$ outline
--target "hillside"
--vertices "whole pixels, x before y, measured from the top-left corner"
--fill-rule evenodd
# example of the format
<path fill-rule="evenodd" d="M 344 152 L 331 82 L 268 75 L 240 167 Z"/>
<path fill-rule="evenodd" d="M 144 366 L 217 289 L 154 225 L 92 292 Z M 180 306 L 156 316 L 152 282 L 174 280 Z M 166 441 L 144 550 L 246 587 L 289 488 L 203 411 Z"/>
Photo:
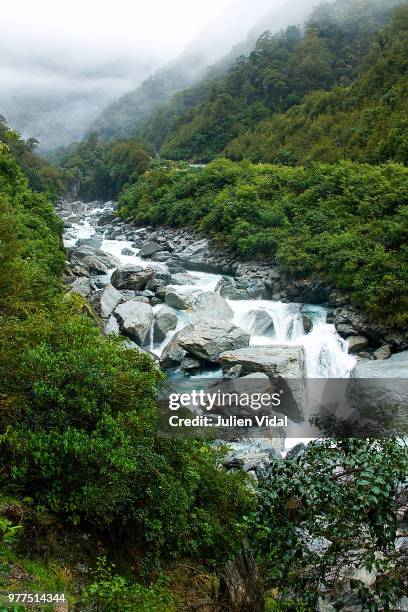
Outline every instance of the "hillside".
<path fill-rule="evenodd" d="M 348 87 L 336 87 L 330 92 L 318 91 L 306 96 L 301 105 L 294 107 L 285 114 L 277 114 L 236 138 L 226 148 L 226 154 L 235 159 L 247 158 L 256 161 L 280 162 L 301 164 L 312 160 L 332 162 L 345 158 L 372 163 L 376 163 L 392 159 L 406 163 L 408 159 L 407 127 L 408 95 L 408 5 L 397 9 L 389 25 L 376 35 L 371 51 L 364 60 L 354 83 Z"/>
<path fill-rule="evenodd" d="M 245 0 L 240 0 L 232 8 L 235 17 L 232 21 L 226 14 L 208 25 L 203 31 L 187 48 L 178 59 L 153 73 L 137 87 L 109 105 L 91 124 L 88 133 L 97 132 L 102 141 L 117 138 L 128 138 L 134 135 L 144 120 L 148 117 L 163 103 L 167 102 L 176 92 L 189 88 L 203 80 L 210 81 L 226 73 L 237 56 L 249 53 L 253 48 L 259 35 L 267 29 L 276 32 L 294 22 L 301 23 L 309 12 L 316 0 L 286 0 L 281 7 L 267 11 L 268 1 L 260 0 L 251 3 L 250 10 Z M 249 23 L 253 23 L 245 39 L 236 43 L 249 28 Z"/>
<path fill-rule="evenodd" d="M 177 93 L 170 102 L 159 107 L 141 126 L 140 135 L 155 146 L 163 158 L 208 161 L 224 151 L 233 140 L 267 119 L 286 112 L 301 103 L 306 96 L 319 91 L 331 91 L 335 88 L 347 89 L 361 75 L 376 34 L 389 20 L 393 9 L 399 1 L 337 0 L 332 4 L 322 4 L 312 12 L 304 29 L 298 26 L 290 26 L 276 35 L 266 32 L 259 37 L 253 50 L 249 55 L 237 57 L 225 75 L 205 80 L 194 87 Z M 229 153 L 234 156 L 243 155 L 239 144 L 234 143 L 234 147 Z M 246 134 L 245 149 L 250 147 L 247 143 L 252 138 Z"/>

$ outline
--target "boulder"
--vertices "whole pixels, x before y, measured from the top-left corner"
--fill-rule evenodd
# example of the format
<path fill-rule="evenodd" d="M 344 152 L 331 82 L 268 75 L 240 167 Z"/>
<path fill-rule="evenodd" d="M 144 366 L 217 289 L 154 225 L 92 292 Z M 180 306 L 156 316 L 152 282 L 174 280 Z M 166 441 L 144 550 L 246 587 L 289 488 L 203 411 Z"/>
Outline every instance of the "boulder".
<path fill-rule="evenodd" d="M 165 306 L 155 315 L 153 333 L 154 342 L 162 342 L 165 338 L 168 332 L 173 330 L 176 328 L 178 319 L 176 312 L 172 309 Z"/>
<path fill-rule="evenodd" d="M 184 357 L 181 362 L 180 367 L 181 370 L 186 372 L 199 369 L 201 368 L 203 364 L 200 360 L 189 357 Z"/>
<path fill-rule="evenodd" d="M 250 338 L 249 334 L 231 323 L 224 321 L 214 321 L 208 322 L 203 321 L 195 325 L 190 325 L 184 328 L 178 335 L 178 342 L 181 347 L 191 355 L 208 362 L 215 363 L 219 362 L 219 355 L 225 351 L 248 347 Z"/>
<path fill-rule="evenodd" d="M 346 339 L 348 343 L 348 352 L 351 353 L 356 353 L 365 348 L 369 345 L 369 340 L 364 336 L 351 336 Z"/>
<path fill-rule="evenodd" d="M 183 360 L 187 353 L 180 345 L 178 341 L 179 336 L 183 330 L 181 330 L 174 335 L 169 342 L 165 347 L 162 352 L 160 359 L 160 364 L 164 369 L 173 368 L 179 366 Z"/>
<path fill-rule="evenodd" d="M 78 265 L 77 265 L 70 268 L 72 272 L 75 276 L 82 277 L 89 277 L 90 275 L 90 271 Z"/>
<path fill-rule="evenodd" d="M 219 293 L 197 291 L 193 296 L 189 314 L 191 322 L 195 323 L 203 320 L 208 321 L 231 321 L 234 315 L 233 311 L 225 299 Z"/>
<path fill-rule="evenodd" d="M 131 256 L 134 255 L 134 251 L 131 249 L 127 247 L 126 247 L 121 250 L 121 255 L 127 256 Z"/>
<path fill-rule="evenodd" d="M 252 346 L 248 348 L 241 348 L 237 350 L 227 351 L 223 352 L 220 356 L 220 363 L 223 371 L 227 371 L 232 367 L 236 365 L 241 365 L 243 374 L 250 374 L 256 372 L 263 372 L 273 378 L 277 377 L 290 378 L 303 378 L 305 373 L 304 360 L 304 350 L 302 346 L 282 345 L 272 345 L 270 346 Z"/>
<path fill-rule="evenodd" d="M 82 246 L 73 248 L 68 250 L 68 255 L 70 262 L 74 265 L 78 265 L 87 269 L 92 273 L 99 274 L 105 274 L 108 269 L 114 268 L 120 265 L 120 260 L 110 254 L 90 246 L 84 245 Z"/>
<path fill-rule="evenodd" d="M 99 302 L 99 310 L 102 317 L 106 318 L 110 316 L 117 306 L 122 300 L 122 294 L 109 283 L 104 289 L 100 295 Z"/>
<path fill-rule="evenodd" d="M 119 325 L 117 320 L 115 316 L 111 315 L 108 319 L 104 329 L 105 334 L 108 334 L 119 335 L 120 331 Z"/>
<path fill-rule="evenodd" d="M 150 336 L 151 327 L 154 319 L 153 310 L 151 306 L 135 298 L 117 306 L 114 312 L 119 324 L 122 333 L 141 346 L 148 344 Z"/>
<path fill-rule="evenodd" d="M 282 460 L 282 453 L 284 445 L 284 439 L 280 437 L 272 438 L 261 437 L 257 438 L 245 438 L 238 442 L 228 442 L 229 452 L 223 459 L 222 463 L 225 468 L 230 469 L 240 469 L 246 472 L 261 473 L 265 476 L 267 471 L 270 471 L 273 465 L 277 461 Z M 270 389 L 265 392 L 269 393 Z"/>
<path fill-rule="evenodd" d="M 313 329 L 313 323 L 311 317 L 303 313 L 302 312 L 301 318 L 302 316 L 302 321 L 304 330 L 306 334 L 310 333 Z"/>
<path fill-rule="evenodd" d="M 103 226 L 107 225 L 112 222 L 115 218 L 115 215 L 111 213 L 107 213 L 102 215 L 101 215 L 98 220 L 97 223 L 98 226 Z"/>
<path fill-rule="evenodd" d="M 408 388 L 406 382 L 408 375 L 408 351 L 393 355 L 387 360 L 369 360 L 359 361 L 351 371 L 347 391 L 347 398 L 350 406 L 356 410 L 358 415 L 367 408 L 375 416 L 374 409 L 386 410 L 390 416 L 390 424 L 384 427 L 393 427 L 392 418 L 395 410 L 395 417 L 402 420 L 397 427 L 404 431 L 408 416 Z"/>
<path fill-rule="evenodd" d="M 229 372 L 233 366 L 241 366 L 243 375 L 263 372 L 274 382 L 277 391 L 281 392 L 282 402 L 279 411 L 288 416 L 295 421 L 299 421 L 303 419 L 305 397 L 305 360 L 303 347 L 288 345 L 273 345 L 271 346 L 253 346 L 236 350 L 226 351 L 219 356 L 219 361 L 223 372 Z"/>
<path fill-rule="evenodd" d="M 171 259 L 166 262 L 166 265 L 168 269 L 171 274 L 186 273 L 187 273 L 186 269 L 178 262 L 173 260 L 174 259 Z"/>
<path fill-rule="evenodd" d="M 90 246 L 99 249 L 101 246 L 103 241 L 103 237 L 101 235 L 95 234 L 94 235 L 88 238 L 82 238 L 78 239 L 75 245 L 76 247 L 85 246 Z"/>
<path fill-rule="evenodd" d="M 177 255 L 182 264 L 188 268 L 197 270 L 208 271 L 208 261 L 210 257 L 210 247 L 208 239 L 203 239 L 192 244 L 183 250 Z"/>
<path fill-rule="evenodd" d="M 92 293 L 92 289 L 89 277 L 77 277 L 70 286 L 69 293 L 77 293 L 81 295 L 87 299 Z"/>
<path fill-rule="evenodd" d="M 258 336 L 272 336 L 274 332 L 274 325 L 273 320 L 269 313 L 263 310 L 252 310 L 247 313 L 245 318 L 247 327 L 252 334 Z"/>
<path fill-rule="evenodd" d="M 154 277 L 154 281 L 159 282 L 163 285 L 168 285 L 171 279 L 171 275 L 166 266 L 159 263 L 149 262 L 149 265 L 144 269 L 153 271 Z"/>
<path fill-rule="evenodd" d="M 132 290 L 121 290 L 120 293 L 122 297 L 122 301 L 124 302 L 132 299 L 136 297 L 136 291 Z"/>
<path fill-rule="evenodd" d="M 390 358 L 391 356 L 391 350 L 389 345 L 383 345 L 375 351 L 374 351 L 373 355 L 376 360 L 385 360 Z"/>
<path fill-rule="evenodd" d="M 364 378 L 368 379 L 377 378 L 385 379 L 390 378 L 408 378 L 408 350 L 400 353 L 394 354 L 388 359 L 384 360 L 364 361 L 358 362 L 351 372 L 350 376 L 354 378 Z"/>
<path fill-rule="evenodd" d="M 149 241 L 145 243 L 144 243 L 139 253 L 140 257 L 147 258 L 153 255 L 153 254 L 163 250 L 163 246 L 153 241 Z"/>
<path fill-rule="evenodd" d="M 215 291 L 219 293 L 222 297 L 233 300 L 245 300 L 249 297 L 246 289 L 242 288 L 238 288 L 236 283 L 234 279 L 230 277 L 222 277 L 216 286 Z"/>
<path fill-rule="evenodd" d="M 128 289 L 137 291 L 142 290 L 146 287 L 147 282 L 153 279 L 154 271 L 147 269 L 145 270 L 140 266 L 132 264 L 127 264 L 127 265 L 119 267 L 114 272 L 111 279 L 111 282 L 114 287 L 121 290 L 124 289 Z"/>
<path fill-rule="evenodd" d="M 157 252 L 152 255 L 151 254 L 151 259 L 156 262 L 162 262 L 162 263 L 166 262 L 169 258 L 170 254 L 168 252 L 164 251 L 159 251 L 161 252 Z"/>
<path fill-rule="evenodd" d="M 168 287 L 165 292 L 165 303 L 169 306 L 178 310 L 186 310 L 189 308 L 191 308 L 194 301 L 194 293 L 189 290 L 184 289 L 180 287 L 175 288 L 171 287 Z M 156 291 L 156 295 L 160 296 Z"/>

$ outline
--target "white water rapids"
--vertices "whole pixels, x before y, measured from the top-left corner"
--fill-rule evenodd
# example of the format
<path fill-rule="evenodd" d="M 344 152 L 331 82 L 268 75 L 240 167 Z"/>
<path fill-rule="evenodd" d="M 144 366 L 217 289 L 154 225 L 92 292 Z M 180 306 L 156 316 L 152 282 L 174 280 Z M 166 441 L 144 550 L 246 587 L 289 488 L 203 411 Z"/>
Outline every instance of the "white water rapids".
<path fill-rule="evenodd" d="M 348 354 L 347 342 L 338 335 L 333 325 L 326 322 L 327 310 L 321 306 L 310 304 L 287 303 L 269 300 L 249 299 L 247 300 L 227 300 L 234 313 L 233 323 L 251 334 L 250 344 L 258 346 L 280 344 L 303 346 L 305 354 L 306 376 L 310 378 L 347 378 L 356 361 L 355 357 Z M 114 240 L 104 239 L 100 249 L 117 257 L 122 264 L 136 264 L 145 268 L 149 266 L 167 271 L 166 265 L 138 257 L 139 249 L 133 248 L 131 240 Z M 78 224 L 74 222 L 66 233 L 64 243 L 66 247 L 73 247 L 79 238 L 88 238 L 95 234 L 95 216 L 108 212 L 106 208 L 91 208 Z M 177 287 L 185 292 L 200 290 L 210 292 L 214 291 L 222 275 L 193 271 L 189 271 L 194 278 L 194 284 Z M 254 335 L 254 311 L 262 310 L 267 312 L 273 320 L 273 332 L 269 335 Z M 178 321 L 176 329 L 168 333 L 163 342 L 156 346 L 151 339 L 149 349 L 158 356 L 174 334 L 190 323 L 188 311 L 177 311 Z M 307 442 L 308 439 L 297 437 L 302 435 L 301 429 L 297 429 L 295 423 L 285 443 L 286 450 L 299 442 Z M 312 331 L 306 333 L 303 326 L 302 314 L 307 315 L 313 323 Z M 215 377 L 219 375 L 219 371 L 212 370 L 205 373 L 199 372 L 198 376 Z M 122 255 L 123 248 L 132 249 L 133 255 Z M 153 307 L 155 312 L 159 312 L 163 305 L 158 305 Z M 103 227 L 97 230 L 103 233 Z M 110 269 L 109 276 L 114 272 Z"/>
<path fill-rule="evenodd" d="M 337 334 L 334 325 L 326 323 L 327 310 L 323 307 L 309 304 L 285 303 L 277 301 L 248 299 L 249 300 L 227 300 L 234 313 L 233 323 L 251 334 L 250 344 L 256 346 L 279 344 L 304 346 L 306 366 L 306 376 L 310 378 L 344 378 L 348 376 L 356 361 L 354 357 L 348 354 L 347 342 Z M 155 268 L 166 270 L 166 266 L 138 256 L 139 249 L 133 248 L 129 240 L 104 240 L 100 249 L 118 258 L 122 264 L 136 264 L 145 268 L 153 264 Z M 93 216 L 106 212 L 106 208 L 94 208 L 88 211 L 88 216 L 81 223 L 73 223 L 65 240 L 65 246 L 74 246 L 78 239 L 91 237 L 95 232 L 95 227 L 88 220 Z M 195 279 L 194 285 L 182 285 L 183 292 L 200 290 L 213 292 L 222 275 L 192 271 L 189 272 Z M 251 312 L 255 310 L 262 310 L 267 312 L 273 320 L 274 328 L 272 335 L 258 336 L 253 334 L 253 316 Z M 158 356 L 173 334 L 189 323 L 188 314 L 184 311 L 178 311 L 179 321 L 176 330 L 170 332 L 164 341 L 158 346 L 151 344 L 150 349 Z M 312 320 L 313 328 L 309 333 L 305 333 L 301 314 L 307 315 Z M 122 255 L 121 251 L 125 248 L 131 249 L 135 255 Z M 160 310 L 162 305 L 153 307 L 156 312 Z"/>

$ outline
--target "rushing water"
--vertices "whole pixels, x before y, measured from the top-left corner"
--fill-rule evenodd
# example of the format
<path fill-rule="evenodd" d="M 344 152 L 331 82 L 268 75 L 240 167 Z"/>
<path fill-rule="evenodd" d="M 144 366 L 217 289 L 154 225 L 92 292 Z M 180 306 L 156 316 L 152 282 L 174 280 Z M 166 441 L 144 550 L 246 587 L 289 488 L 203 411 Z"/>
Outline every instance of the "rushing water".
<path fill-rule="evenodd" d="M 342 378 L 348 376 L 355 363 L 355 358 L 348 354 L 347 342 L 338 335 L 333 325 L 326 323 L 327 310 L 321 306 L 309 304 L 285 303 L 278 301 L 248 299 L 250 300 L 227 300 L 234 313 L 233 323 L 252 334 L 250 344 L 258 346 L 280 344 L 303 346 L 305 351 L 306 375 L 311 378 Z M 165 264 L 138 257 L 139 250 L 132 247 L 132 242 L 125 240 L 105 240 L 100 248 L 118 258 L 122 264 L 135 264 L 145 267 L 166 270 Z M 106 208 L 94 208 L 88 211 L 87 217 L 79 223 L 74 223 L 67 233 L 65 246 L 74 246 L 78 238 L 90 238 L 95 232 L 95 226 L 89 221 L 94 217 L 106 212 Z M 193 271 L 189 273 L 194 277 L 194 285 L 182 285 L 183 292 L 200 290 L 210 292 L 214 291 L 221 275 Z M 260 336 L 254 333 L 254 310 L 263 310 L 273 319 L 273 333 Z M 170 332 L 160 345 L 154 345 L 152 340 L 150 348 L 155 354 L 160 355 L 164 347 L 173 335 L 190 322 L 186 311 L 177 311 L 179 320 L 176 330 Z M 308 334 L 304 331 L 302 314 L 306 315 L 312 320 L 313 328 Z M 134 255 L 122 255 L 123 248 L 130 248 Z M 153 307 L 157 313 L 163 306 Z M 102 227 L 97 231 L 103 231 Z"/>

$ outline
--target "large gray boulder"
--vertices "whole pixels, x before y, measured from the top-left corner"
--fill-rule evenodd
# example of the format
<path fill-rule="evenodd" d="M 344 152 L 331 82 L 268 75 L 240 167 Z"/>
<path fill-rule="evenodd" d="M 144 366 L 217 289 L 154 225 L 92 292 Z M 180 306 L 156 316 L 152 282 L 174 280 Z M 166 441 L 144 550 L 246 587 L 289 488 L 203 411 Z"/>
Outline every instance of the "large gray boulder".
<path fill-rule="evenodd" d="M 179 366 L 187 354 L 186 350 L 181 347 L 178 341 L 180 335 L 182 330 L 174 335 L 169 342 L 165 347 L 162 352 L 160 359 L 160 365 L 165 369 L 173 368 Z M 188 326 L 191 328 L 193 326 Z"/>
<path fill-rule="evenodd" d="M 153 279 L 154 274 L 152 270 L 148 269 L 144 269 L 140 266 L 132 264 L 128 264 L 117 268 L 112 275 L 111 282 L 116 289 L 123 290 L 122 289 L 139 291 L 145 289 L 147 283 Z"/>
<path fill-rule="evenodd" d="M 100 313 L 103 318 L 108 318 L 122 300 L 122 294 L 110 284 L 108 284 L 101 293 L 99 301 L 99 307 Z"/>
<path fill-rule="evenodd" d="M 348 352 L 351 353 L 355 353 L 366 348 L 369 344 L 369 343 L 368 339 L 364 336 L 351 336 L 346 339 L 348 343 Z"/>
<path fill-rule="evenodd" d="M 384 360 L 366 361 L 366 360 L 358 362 L 349 375 L 354 378 L 364 378 L 368 379 L 377 378 L 385 379 L 392 378 L 408 378 L 408 351 L 404 351 L 393 355 L 388 359 Z"/>
<path fill-rule="evenodd" d="M 84 238 L 78 239 L 75 245 L 75 246 L 79 247 L 84 246 L 90 246 L 99 249 L 101 246 L 103 241 L 103 237 L 102 236 L 98 234 L 94 234 L 94 235 L 88 238 Z"/>
<path fill-rule="evenodd" d="M 196 323 L 204 320 L 207 321 L 231 321 L 234 315 L 233 311 L 225 299 L 217 293 L 209 292 L 198 292 L 194 294 L 191 305 L 191 310 L 189 314 L 191 322 Z"/>
<path fill-rule="evenodd" d="M 81 295 L 86 298 L 90 297 L 92 293 L 92 289 L 90 279 L 86 277 L 77 277 L 70 286 L 69 294 L 76 293 Z"/>
<path fill-rule="evenodd" d="M 148 344 L 152 325 L 154 317 L 152 308 L 149 304 L 133 299 L 117 306 L 114 312 L 119 324 L 120 329 L 122 333 L 141 346 Z"/>
<path fill-rule="evenodd" d="M 165 293 L 165 303 L 169 306 L 178 310 L 186 310 L 192 307 L 195 298 L 194 297 L 196 292 L 191 292 L 191 290 L 186 289 L 182 287 L 168 287 Z"/>
<path fill-rule="evenodd" d="M 249 346 L 250 335 L 238 327 L 227 321 L 214 321 L 209 322 L 203 321 L 195 325 L 190 325 L 184 328 L 178 335 L 178 342 L 182 349 L 186 350 L 190 355 L 211 363 L 218 363 L 220 354 L 226 351 Z"/>
<path fill-rule="evenodd" d="M 163 246 L 153 241 L 147 241 L 142 247 L 139 253 L 140 257 L 146 258 L 149 257 L 158 252 L 163 251 Z"/>
<path fill-rule="evenodd" d="M 69 249 L 68 254 L 70 262 L 74 265 L 78 265 L 87 269 L 93 274 L 106 274 L 107 270 L 120 266 L 120 260 L 110 254 L 90 246 L 86 245 Z"/>
<path fill-rule="evenodd" d="M 223 352 L 220 356 L 220 363 L 223 371 L 228 371 L 232 366 L 241 365 L 243 374 L 250 374 L 256 372 L 263 372 L 273 378 L 279 377 L 288 378 L 303 378 L 305 374 L 304 349 L 300 346 L 283 345 L 273 345 L 269 346 L 253 346 L 236 350 L 228 351 Z"/>
<path fill-rule="evenodd" d="M 162 342 L 165 338 L 168 332 L 173 330 L 176 328 L 178 319 L 176 312 L 172 309 L 166 306 L 164 306 L 155 316 L 153 332 L 153 337 L 155 342 Z"/>
<path fill-rule="evenodd" d="M 194 243 L 178 253 L 178 258 L 182 264 L 191 269 L 207 271 L 208 269 L 208 260 L 211 258 L 209 241 L 207 239 L 203 239 Z"/>
<path fill-rule="evenodd" d="M 261 372 L 267 375 L 274 384 L 277 391 L 282 392 L 282 403 L 279 410 L 295 421 L 299 421 L 303 419 L 305 397 L 305 360 L 303 347 L 288 345 L 273 345 L 271 346 L 254 346 L 222 353 L 219 357 L 220 364 L 223 371 L 228 372 L 232 367 L 240 366 L 242 374 L 246 375 Z"/>
<path fill-rule="evenodd" d="M 236 281 L 230 277 L 222 277 L 216 286 L 215 291 L 219 293 L 222 297 L 233 300 L 245 300 L 249 299 L 248 293 L 245 288 L 241 288 L 237 287 Z"/>
<path fill-rule="evenodd" d="M 397 417 L 403 419 L 397 426 L 401 433 L 407 434 L 406 426 L 408 415 L 408 387 L 407 383 L 408 373 L 408 351 L 392 355 L 388 360 L 363 360 L 357 363 L 351 372 L 347 392 L 348 403 L 359 412 L 373 409 L 390 410 L 395 410 Z"/>

